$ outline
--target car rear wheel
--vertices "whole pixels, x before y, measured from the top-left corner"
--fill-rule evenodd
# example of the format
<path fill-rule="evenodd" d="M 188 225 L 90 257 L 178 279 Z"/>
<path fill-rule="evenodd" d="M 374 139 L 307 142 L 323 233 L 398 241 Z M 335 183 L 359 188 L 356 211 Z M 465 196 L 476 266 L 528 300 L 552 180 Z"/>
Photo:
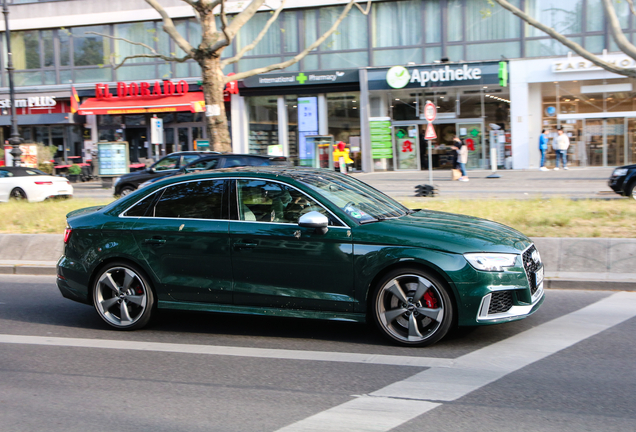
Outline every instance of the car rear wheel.
<path fill-rule="evenodd" d="M 375 287 L 371 312 L 372 318 L 384 336 L 401 345 L 410 346 L 428 346 L 442 339 L 450 329 L 453 319 L 453 307 L 451 299 L 446 290 L 443 283 L 433 276 L 417 269 L 397 269 L 384 276 Z"/>
<path fill-rule="evenodd" d="M 136 189 L 131 186 L 124 186 L 120 191 L 120 196 L 125 196 L 135 191 L 135 190 Z"/>
<path fill-rule="evenodd" d="M 26 200 L 27 198 L 26 193 L 20 188 L 15 188 L 11 191 L 10 195 L 10 199 L 15 200 Z"/>
<path fill-rule="evenodd" d="M 132 330 L 141 328 L 147 324 L 150 319 L 155 300 L 153 292 L 147 279 L 141 271 L 134 266 L 126 263 L 111 263 L 100 271 L 94 282 L 93 291 L 93 302 L 96 310 L 101 318 L 112 327 L 122 330 Z"/>

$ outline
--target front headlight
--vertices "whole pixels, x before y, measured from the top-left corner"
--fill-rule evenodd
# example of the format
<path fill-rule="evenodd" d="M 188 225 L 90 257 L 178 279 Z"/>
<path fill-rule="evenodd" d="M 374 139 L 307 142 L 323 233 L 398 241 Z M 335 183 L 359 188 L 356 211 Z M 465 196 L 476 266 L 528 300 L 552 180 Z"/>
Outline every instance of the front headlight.
<path fill-rule="evenodd" d="M 612 175 L 615 177 L 619 177 L 624 176 L 627 174 L 628 170 L 627 168 L 618 168 L 616 169 L 615 169 Z"/>
<path fill-rule="evenodd" d="M 504 268 L 514 266 L 516 259 L 518 255 L 514 254 L 490 253 L 468 253 L 463 255 L 466 259 L 475 269 L 485 271 L 494 271 L 499 272 L 504 271 Z"/>

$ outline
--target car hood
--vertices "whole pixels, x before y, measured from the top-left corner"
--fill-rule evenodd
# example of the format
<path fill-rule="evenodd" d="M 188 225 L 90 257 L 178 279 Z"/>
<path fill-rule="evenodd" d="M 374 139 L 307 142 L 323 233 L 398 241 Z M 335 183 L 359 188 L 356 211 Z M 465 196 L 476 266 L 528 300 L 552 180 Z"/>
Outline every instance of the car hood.
<path fill-rule="evenodd" d="M 519 253 L 526 249 L 532 242 L 523 234 L 505 225 L 495 222 L 470 216 L 426 210 L 421 210 L 412 214 L 399 218 L 361 225 L 355 231 L 355 240 L 365 243 L 377 243 L 416 247 L 423 247 L 452 253 L 485 252 Z"/>

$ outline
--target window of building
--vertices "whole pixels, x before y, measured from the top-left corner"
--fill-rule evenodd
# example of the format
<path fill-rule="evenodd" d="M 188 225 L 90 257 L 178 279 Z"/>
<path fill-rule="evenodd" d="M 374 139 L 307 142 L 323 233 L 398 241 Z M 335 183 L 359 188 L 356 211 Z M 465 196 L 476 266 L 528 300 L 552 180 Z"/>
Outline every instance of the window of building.
<path fill-rule="evenodd" d="M 455 42 L 463 40 L 463 31 L 464 27 L 463 12 L 463 0 L 448 0 L 447 5 L 447 15 L 448 19 L 447 24 L 447 40 L 450 42 Z"/>
<path fill-rule="evenodd" d="M 321 44 L 320 50 L 325 51 L 356 49 L 366 48 L 368 39 L 368 34 L 367 17 L 360 12 L 357 8 L 352 8 L 346 17 L 335 32 Z M 327 7 L 319 9 L 319 35 L 322 35 L 330 29 L 343 11 L 344 7 Z M 311 22 L 306 20 L 306 24 Z"/>
<path fill-rule="evenodd" d="M 488 0 L 467 0 L 466 5 L 466 41 L 473 41 L 496 40 L 506 39 L 519 38 L 520 34 L 520 19 L 512 19 L 510 12 L 501 7 L 492 5 Z M 520 0 L 509 0 L 512 5 L 518 7 L 520 6 Z M 499 58 L 494 52 L 489 58 Z M 478 58 L 484 58 L 483 55 Z"/>
<path fill-rule="evenodd" d="M 423 41 L 423 27 L 421 24 L 422 13 L 421 12 L 421 1 L 415 0 L 375 3 L 372 9 L 372 47 L 386 47 L 420 45 Z"/>
<path fill-rule="evenodd" d="M 577 34 L 581 32 L 581 24 L 583 20 L 582 12 L 583 8 L 583 0 L 563 0 L 558 2 L 558 4 L 551 0 L 525 0 L 526 12 L 542 23 L 562 34 Z M 545 36 L 545 33 L 529 25 L 526 25 L 526 36 Z"/>

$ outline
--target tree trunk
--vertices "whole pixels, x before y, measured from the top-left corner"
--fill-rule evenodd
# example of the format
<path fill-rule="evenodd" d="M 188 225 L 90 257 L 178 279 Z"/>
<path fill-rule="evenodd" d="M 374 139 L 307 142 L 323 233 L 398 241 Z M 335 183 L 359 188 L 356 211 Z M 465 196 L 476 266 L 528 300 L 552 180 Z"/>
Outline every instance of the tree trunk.
<path fill-rule="evenodd" d="M 206 106 L 207 132 L 210 143 L 210 149 L 215 151 L 224 152 L 231 152 L 232 148 L 225 108 L 224 99 L 224 87 L 225 89 L 224 76 L 220 64 L 220 59 L 217 57 L 209 57 L 198 60 L 202 70 L 202 79 Z"/>

